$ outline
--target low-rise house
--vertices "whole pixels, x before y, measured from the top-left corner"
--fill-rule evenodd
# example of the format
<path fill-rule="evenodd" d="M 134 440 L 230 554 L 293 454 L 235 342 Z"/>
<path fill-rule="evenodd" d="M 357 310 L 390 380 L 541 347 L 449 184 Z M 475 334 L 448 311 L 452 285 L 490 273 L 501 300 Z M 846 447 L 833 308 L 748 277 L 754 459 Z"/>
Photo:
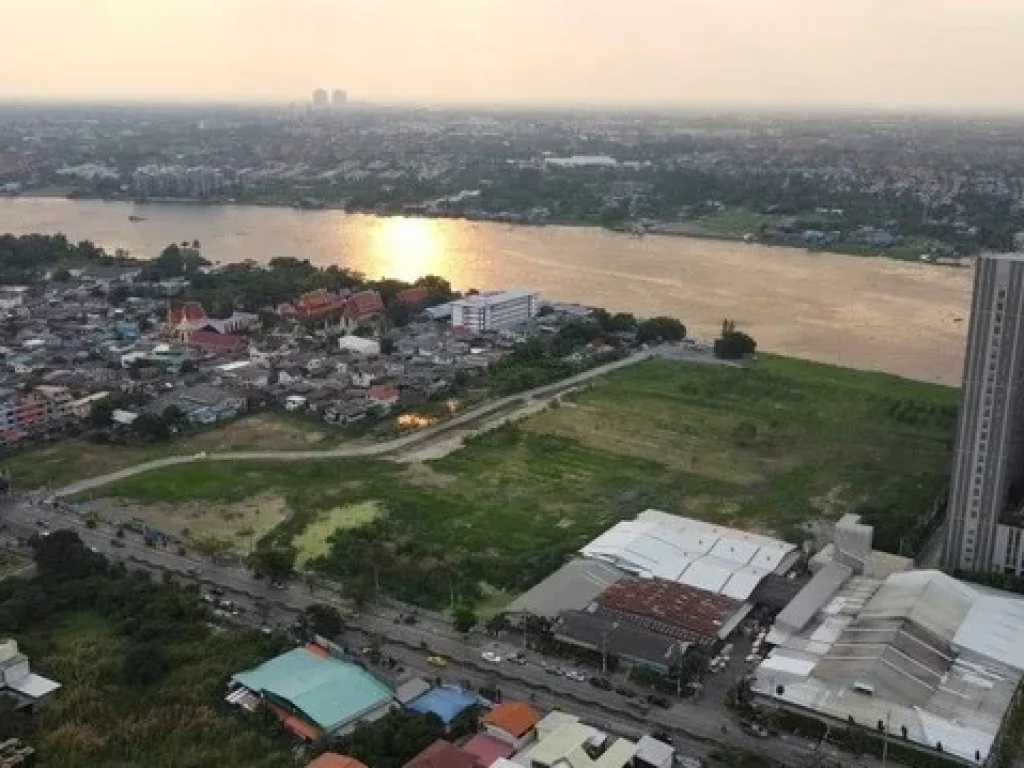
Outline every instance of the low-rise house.
<path fill-rule="evenodd" d="M 208 330 L 201 330 L 190 333 L 186 344 L 202 352 L 212 354 L 228 354 L 242 352 L 245 348 L 247 343 L 244 337 L 231 334 L 224 334 Z"/>
<path fill-rule="evenodd" d="M 369 400 L 375 405 L 382 408 L 386 411 L 390 411 L 391 408 L 399 402 L 400 397 L 400 393 L 397 387 L 393 385 L 376 385 L 370 387 L 367 394 Z"/>
<path fill-rule="evenodd" d="M 62 686 L 59 683 L 31 672 L 28 658 L 20 652 L 15 640 L 8 638 L 0 638 L 0 696 L 6 696 L 14 700 L 16 708 L 35 708 L 39 706 Z"/>
<path fill-rule="evenodd" d="M 445 740 L 439 739 L 405 764 L 404 768 L 486 768 L 478 762 L 476 757 Z"/>
<path fill-rule="evenodd" d="M 344 425 L 355 423 L 366 418 L 375 406 L 372 402 L 364 398 L 345 401 L 335 401 L 324 407 L 323 412 L 323 417 L 326 422 Z"/>
<path fill-rule="evenodd" d="M 168 407 L 175 406 L 180 409 L 190 423 L 207 425 L 235 417 L 246 409 L 246 399 L 229 390 L 208 385 L 197 385 L 169 393 L 159 398 L 150 405 L 149 411 L 160 416 Z"/>
<path fill-rule="evenodd" d="M 517 752 L 536 737 L 535 729 L 542 716 L 534 708 L 525 702 L 509 701 L 500 704 L 485 715 L 481 721 L 486 732 L 495 738 L 512 746 Z"/>
<path fill-rule="evenodd" d="M 367 356 L 375 356 L 380 354 L 380 343 L 374 339 L 370 339 L 350 334 L 346 334 L 338 339 L 338 345 L 340 350 L 347 351 L 360 355 Z"/>

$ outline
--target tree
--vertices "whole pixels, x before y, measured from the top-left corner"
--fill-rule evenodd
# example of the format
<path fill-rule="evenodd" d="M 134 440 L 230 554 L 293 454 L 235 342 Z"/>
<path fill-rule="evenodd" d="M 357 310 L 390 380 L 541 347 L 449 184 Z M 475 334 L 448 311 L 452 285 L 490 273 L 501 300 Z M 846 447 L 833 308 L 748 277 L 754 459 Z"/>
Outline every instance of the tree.
<path fill-rule="evenodd" d="M 162 646 L 155 642 L 147 642 L 134 644 L 128 648 L 124 656 L 122 668 L 122 678 L 129 684 L 140 687 L 150 687 L 161 681 L 170 670 L 171 665 Z"/>
<path fill-rule="evenodd" d="M 90 409 L 90 421 L 96 428 L 107 428 L 113 425 L 113 413 L 116 407 L 109 396 L 93 403 Z"/>
<path fill-rule="evenodd" d="M 471 607 L 464 604 L 461 604 L 454 609 L 452 618 L 453 620 L 453 626 L 456 631 L 462 633 L 468 633 L 477 623 L 477 616 Z"/>
<path fill-rule="evenodd" d="M 167 423 L 159 416 L 144 413 L 138 416 L 132 424 L 131 427 L 134 432 L 145 439 L 156 441 L 163 441 L 169 439 L 171 434 Z"/>
<path fill-rule="evenodd" d="M 292 546 L 269 545 L 261 546 L 251 555 L 250 563 L 256 576 L 265 576 L 273 581 L 287 581 L 294 573 L 297 550 Z"/>
<path fill-rule="evenodd" d="M 186 421 L 186 416 L 182 409 L 176 405 L 172 404 L 165 408 L 161 415 L 162 420 L 170 427 L 183 425 Z"/>
<path fill-rule="evenodd" d="M 305 622 L 312 632 L 330 639 L 335 637 L 343 631 L 344 625 L 339 611 L 332 606 L 318 603 L 309 606 L 306 610 L 304 616 Z"/>
<path fill-rule="evenodd" d="M 755 353 L 756 343 L 752 337 L 740 331 L 731 331 L 714 342 L 714 355 L 721 359 L 736 360 Z"/>
<path fill-rule="evenodd" d="M 680 341 L 686 337 L 686 328 L 679 320 L 663 316 L 649 319 L 642 322 L 637 326 L 636 337 L 637 341 L 643 343 L 651 342 Z"/>
<path fill-rule="evenodd" d="M 107 562 L 103 556 L 93 552 L 85 547 L 77 533 L 66 530 L 57 530 L 45 536 L 38 537 L 34 544 L 35 548 L 34 560 L 41 573 L 66 578 L 76 579 L 102 573 L 106 570 Z"/>
<path fill-rule="evenodd" d="M 64 267 L 55 269 L 51 276 L 51 280 L 57 282 L 68 282 L 71 278 L 70 271 Z"/>

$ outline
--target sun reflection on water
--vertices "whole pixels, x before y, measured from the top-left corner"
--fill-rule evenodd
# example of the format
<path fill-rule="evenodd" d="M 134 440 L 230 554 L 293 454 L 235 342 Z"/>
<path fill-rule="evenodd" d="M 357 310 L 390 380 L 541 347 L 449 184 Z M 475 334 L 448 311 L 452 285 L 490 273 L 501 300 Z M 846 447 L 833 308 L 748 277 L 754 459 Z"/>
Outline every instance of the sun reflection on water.
<path fill-rule="evenodd" d="M 446 264 L 448 247 L 442 222 L 424 218 L 387 217 L 377 220 L 371 236 L 371 250 L 377 274 L 372 276 L 388 277 L 410 282 L 428 274 L 450 276 L 451 265 Z"/>

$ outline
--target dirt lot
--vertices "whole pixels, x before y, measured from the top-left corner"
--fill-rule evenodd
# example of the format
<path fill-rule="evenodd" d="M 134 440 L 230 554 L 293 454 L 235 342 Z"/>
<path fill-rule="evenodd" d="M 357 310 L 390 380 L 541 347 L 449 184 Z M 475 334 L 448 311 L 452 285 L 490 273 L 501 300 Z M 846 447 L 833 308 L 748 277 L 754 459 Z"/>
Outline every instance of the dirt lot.
<path fill-rule="evenodd" d="M 290 513 L 284 497 L 274 493 L 266 492 L 241 501 L 229 503 L 202 501 L 168 504 L 159 503 L 143 504 L 116 499 L 98 499 L 90 503 L 100 516 L 111 521 L 138 519 L 157 529 L 194 543 L 215 541 L 223 543 L 224 548 L 242 554 L 247 553 L 251 545 L 283 521 Z"/>

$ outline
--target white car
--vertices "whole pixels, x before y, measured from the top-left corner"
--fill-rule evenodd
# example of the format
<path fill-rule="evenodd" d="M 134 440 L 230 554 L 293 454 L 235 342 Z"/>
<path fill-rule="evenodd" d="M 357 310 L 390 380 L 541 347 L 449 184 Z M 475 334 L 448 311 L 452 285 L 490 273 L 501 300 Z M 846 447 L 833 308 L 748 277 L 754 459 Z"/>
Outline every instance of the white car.
<path fill-rule="evenodd" d="M 501 657 L 497 654 L 491 651 L 484 651 L 481 655 L 482 658 L 487 661 L 493 663 L 498 663 L 501 661 Z"/>
<path fill-rule="evenodd" d="M 565 674 L 566 677 L 572 680 L 579 682 L 584 682 L 587 680 L 587 676 L 583 672 L 576 670 L 568 670 Z"/>

